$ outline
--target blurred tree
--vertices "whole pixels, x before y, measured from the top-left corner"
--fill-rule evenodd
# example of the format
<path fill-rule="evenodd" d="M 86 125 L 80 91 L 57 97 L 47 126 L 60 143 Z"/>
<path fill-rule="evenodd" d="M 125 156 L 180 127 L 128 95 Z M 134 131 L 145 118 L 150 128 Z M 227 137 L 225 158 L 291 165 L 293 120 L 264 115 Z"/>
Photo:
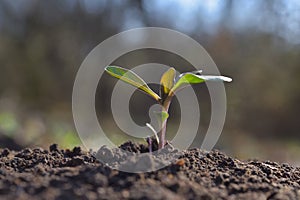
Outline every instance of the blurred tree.
<path fill-rule="evenodd" d="M 18 110 L 26 112 L 40 112 L 47 116 L 51 113 L 67 113 L 68 119 L 71 124 L 71 96 L 73 84 L 78 68 L 86 55 L 99 43 L 110 36 L 119 32 L 130 28 L 148 26 L 160 26 L 174 29 L 189 34 L 206 48 L 219 67 L 221 72 L 234 78 L 234 83 L 227 87 L 228 95 L 228 129 L 244 130 L 258 136 L 282 138 L 288 136 L 300 139 L 298 118 L 300 94 L 299 68 L 300 46 L 300 18 L 299 13 L 300 5 L 298 1 L 249 1 L 245 0 L 237 1 L 181 1 L 141 0 L 121 1 L 117 0 L 109 1 L 65 0 L 38 1 L 32 0 L 23 1 L 19 0 L 15 1 L 3 0 L 0 4 L 0 62 L 1 66 L 0 81 L 0 99 L 9 98 L 16 102 Z M 150 52 L 144 51 L 115 61 L 128 67 L 150 61 L 160 62 L 178 67 L 183 66 L 187 68 L 192 68 L 183 60 L 177 59 L 165 52 Z M 98 108 L 108 113 L 109 102 L 109 97 Z M 104 87 L 97 90 L 103 96 L 109 96 L 109 90 Z M 7 108 L 4 104 L 0 106 L 0 112 L 4 112 Z"/>

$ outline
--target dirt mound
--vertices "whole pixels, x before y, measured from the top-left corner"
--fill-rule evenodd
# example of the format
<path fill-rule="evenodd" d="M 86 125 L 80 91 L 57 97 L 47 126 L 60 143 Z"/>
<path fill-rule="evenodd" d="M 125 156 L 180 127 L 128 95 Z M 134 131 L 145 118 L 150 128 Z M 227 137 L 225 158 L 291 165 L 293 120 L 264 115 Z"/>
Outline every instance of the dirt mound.
<path fill-rule="evenodd" d="M 71 150 L 59 150 L 56 145 L 51 145 L 48 151 L 40 148 L 31 149 L 27 148 L 17 152 L 6 149 L 0 149 L 0 199 L 173 199 L 288 199 L 300 199 L 300 168 L 268 161 L 262 162 L 253 160 L 245 162 L 229 157 L 218 151 L 205 152 L 199 149 L 193 149 L 184 151 L 176 162 L 155 172 L 141 173 L 129 173 L 113 170 L 96 160 L 93 152 L 84 152 L 78 146 Z M 129 142 L 122 145 L 123 149 L 138 153 L 147 151 L 146 147 Z M 106 147 L 101 150 L 107 151 Z M 114 150 L 109 152 L 114 154 Z"/>

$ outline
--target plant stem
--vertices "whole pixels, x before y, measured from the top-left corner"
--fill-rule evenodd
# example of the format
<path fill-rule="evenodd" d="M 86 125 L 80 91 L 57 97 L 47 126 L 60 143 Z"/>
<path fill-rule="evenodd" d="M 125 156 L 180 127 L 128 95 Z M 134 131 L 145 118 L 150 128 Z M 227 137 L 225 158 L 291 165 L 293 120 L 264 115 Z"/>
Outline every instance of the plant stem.
<path fill-rule="evenodd" d="M 164 119 L 166 120 L 162 121 L 161 129 L 158 134 L 159 138 L 159 149 L 160 149 L 164 148 L 165 142 L 166 131 L 167 121 L 169 119 Z M 168 96 L 165 100 L 162 105 L 162 111 L 164 111 L 168 113 L 168 112 L 170 105 L 173 95 L 172 96 Z"/>

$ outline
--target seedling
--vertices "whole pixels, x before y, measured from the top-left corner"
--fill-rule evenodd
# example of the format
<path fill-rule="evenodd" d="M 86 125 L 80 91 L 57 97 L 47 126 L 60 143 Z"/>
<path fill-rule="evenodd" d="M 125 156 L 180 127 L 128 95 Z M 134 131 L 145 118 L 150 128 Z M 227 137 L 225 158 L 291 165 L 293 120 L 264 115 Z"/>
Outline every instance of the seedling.
<path fill-rule="evenodd" d="M 174 68 L 168 69 L 162 76 L 160 82 L 160 95 L 156 94 L 146 83 L 145 81 L 132 71 L 121 67 L 115 66 L 107 66 L 105 69 L 110 75 L 119 79 L 139 89 L 149 95 L 154 99 L 160 104 L 162 108 L 161 112 L 157 113 L 159 117 L 160 123 L 160 130 L 156 131 L 150 124 L 146 124 L 154 134 L 158 143 L 159 149 L 163 148 L 165 144 L 165 139 L 167 124 L 167 120 L 169 116 L 168 112 L 172 99 L 176 93 L 186 86 L 193 84 L 203 83 L 207 81 L 220 81 L 231 82 L 232 80 L 231 78 L 223 76 L 201 75 L 202 70 L 191 72 L 187 72 L 179 75 L 179 77 L 175 81 L 176 72 Z M 151 148 L 151 138 L 147 138 L 150 150 Z"/>

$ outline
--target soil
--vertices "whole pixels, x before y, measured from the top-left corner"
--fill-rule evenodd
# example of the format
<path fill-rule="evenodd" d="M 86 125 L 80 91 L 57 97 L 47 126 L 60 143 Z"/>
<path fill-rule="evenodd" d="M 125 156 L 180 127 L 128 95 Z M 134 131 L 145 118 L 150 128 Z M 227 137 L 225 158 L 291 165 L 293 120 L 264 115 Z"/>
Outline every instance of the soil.
<path fill-rule="evenodd" d="M 300 199 L 300 168 L 269 161 L 262 162 L 257 160 L 243 161 L 227 156 L 223 153 L 216 150 L 209 152 L 198 149 L 192 149 L 184 151 L 177 160 L 170 165 L 157 171 L 144 173 L 128 173 L 112 169 L 96 160 L 93 152 L 86 152 L 77 147 L 72 150 L 61 150 L 54 144 L 47 150 L 39 148 L 32 149 L 26 148 L 20 151 L 14 151 L 7 149 L 0 149 L 0 199 L 117 199 L 208 199 L 254 199 L 258 200 L 273 199 Z M 127 142 L 120 147 L 136 153 L 148 151 L 145 146 Z M 114 157 L 115 152 L 103 147 L 98 151 L 109 152 Z"/>

